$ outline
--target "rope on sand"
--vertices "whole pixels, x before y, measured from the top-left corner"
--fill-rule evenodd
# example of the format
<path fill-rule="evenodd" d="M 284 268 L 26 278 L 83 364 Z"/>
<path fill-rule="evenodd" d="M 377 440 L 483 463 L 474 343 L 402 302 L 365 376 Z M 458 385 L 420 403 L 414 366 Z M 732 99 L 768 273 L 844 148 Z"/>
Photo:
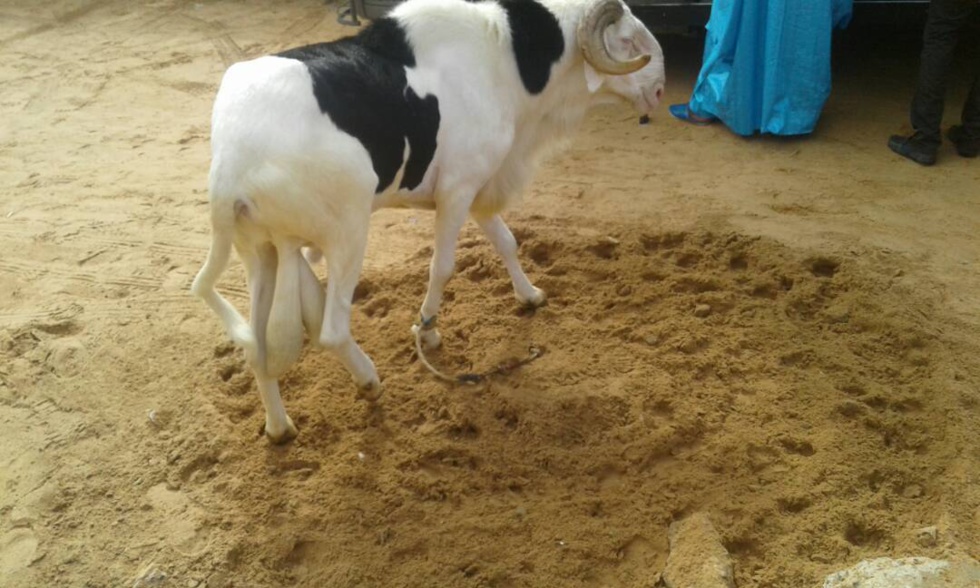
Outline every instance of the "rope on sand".
<path fill-rule="evenodd" d="M 528 355 L 523 359 L 507 361 L 488 371 L 481 373 L 465 373 L 454 375 L 448 375 L 440 371 L 429 362 L 425 356 L 422 343 L 422 333 L 434 327 L 434 317 L 428 321 L 423 321 L 413 329 L 415 336 L 415 350 L 420 360 L 427 369 L 439 379 L 449 382 L 473 385 L 485 381 L 494 375 L 503 376 L 509 375 L 521 367 L 529 364 L 543 355 L 543 349 L 532 344 L 528 349 Z"/>

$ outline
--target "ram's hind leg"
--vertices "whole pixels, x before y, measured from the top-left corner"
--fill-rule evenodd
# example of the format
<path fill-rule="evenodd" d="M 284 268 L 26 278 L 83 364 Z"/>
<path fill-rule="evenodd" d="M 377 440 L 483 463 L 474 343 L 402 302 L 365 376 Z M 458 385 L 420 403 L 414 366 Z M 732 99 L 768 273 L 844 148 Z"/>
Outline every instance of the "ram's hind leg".
<path fill-rule="evenodd" d="M 266 414 L 264 432 L 273 443 L 284 443 L 296 437 L 297 429 L 287 414 L 281 397 L 277 378 L 278 374 L 270 375 L 268 367 L 268 327 L 277 285 L 278 258 L 276 249 L 269 243 L 261 244 L 251 255 L 242 255 L 247 269 L 251 300 L 251 326 L 257 340 L 257 351 L 253 354 L 247 353 L 247 360 L 255 375 L 259 392 Z"/>
<path fill-rule="evenodd" d="M 343 227 L 342 233 L 329 235 L 325 253 L 327 261 L 327 277 L 326 300 L 319 340 L 320 345 L 331 351 L 343 364 L 353 377 L 361 397 L 371 401 L 377 400 L 382 392 L 380 381 L 374 364 L 353 339 L 350 328 L 353 295 L 360 275 L 367 243 L 367 236 L 370 217 L 370 207 L 348 213 L 337 226 Z"/>
<path fill-rule="evenodd" d="M 215 288 L 218 280 L 228 264 L 233 244 L 233 226 L 225 223 L 212 223 L 212 243 L 205 263 L 193 281 L 191 289 L 194 294 L 202 298 L 218 316 L 228 335 L 234 343 L 253 355 L 256 351 L 256 341 L 255 336 L 242 316 Z"/>

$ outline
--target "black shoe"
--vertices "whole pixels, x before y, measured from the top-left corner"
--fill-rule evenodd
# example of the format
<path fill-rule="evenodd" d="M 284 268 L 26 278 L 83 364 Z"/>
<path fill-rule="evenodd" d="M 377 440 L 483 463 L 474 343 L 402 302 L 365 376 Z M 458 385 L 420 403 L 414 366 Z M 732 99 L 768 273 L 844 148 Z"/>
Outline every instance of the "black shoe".
<path fill-rule="evenodd" d="M 980 138 L 966 138 L 964 129 L 961 125 L 957 125 L 950 128 L 948 132 L 948 137 L 955 147 L 958 154 L 963 157 L 970 158 L 974 158 L 980 155 Z"/>
<path fill-rule="evenodd" d="M 894 152 L 913 161 L 922 165 L 927 166 L 935 164 L 937 159 L 938 145 L 927 142 L 923 140 L 921 133 L 917 132 L 909 136 L 895 135 L 891 136 L 888 142 L 889 148 Z"/>

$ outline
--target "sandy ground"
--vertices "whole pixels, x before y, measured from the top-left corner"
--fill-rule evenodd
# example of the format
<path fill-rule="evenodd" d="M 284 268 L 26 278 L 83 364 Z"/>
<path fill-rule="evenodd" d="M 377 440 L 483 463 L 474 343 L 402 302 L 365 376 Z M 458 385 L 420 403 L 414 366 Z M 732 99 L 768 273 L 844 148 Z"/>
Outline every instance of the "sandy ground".
<path fill-rule="evenodd" d="M 252 379 L 211 313 L 187 292 L 209 244 L 205 189 L 210 103 L 224 67 L 235 60 L 341 34 L 334 7 L 315 2 L 58 1 L 30 6 L 6 0 L 0 11 L 0 586 L 652 586 L 665 565 L 669 522 L 695 512 L 707 512 L 733 556 L 738 587 L 818 587 L 826 574 L 876 555 L 980 556 L 980 476 L 977 355 L 980 162 L 960 159 L 946 146 L 939 166 L 927 170 L 898 159 L 883 147 L 889 133 L 902 130 L 915 64 L 914 43 L 844 37 L 836 57 L 835 92 L 817 134 L 804 140 L 739 139 L 719 127 L 688 128 L 661 111 L 647 127 L 620 107 L 597 110 L 570 149 L 545 168 L 521 207 L 509 215 L 530 274 L 551 296 L 549 305 L 533 314 L 519 312 L 500 262 L 472 226 L 464 235 L 442 322 L 446 345 L 432 359 L 448 369 L 489 369 L 537 344 L 546 353 L 522 370 L 475 387 L 445 386 L 426 373 L 411 352 L 410 325 L 423 294 L 432 219 L 425 213 L 379 212 L 354 316 L 355 334 L 378 365 L 387 393 L 377 409 L 357 400 L 348 375 L 325 353 L 310 350 L 284 381 L 285 399 L 301 436 L 286 447 L 273 447 L 257 434 L 263 417 Z M 684 100 L 700 60 L 698 40 L 666 39 L 670 101 Z M 222 284 L 237 305 L 245 304 L 241 267 L 236 264 Z M 916 530 L 934 524 L 940 531 L 936 545 L 916 543 Z M 950 122 L 964 93 L 956 86 Z"/>

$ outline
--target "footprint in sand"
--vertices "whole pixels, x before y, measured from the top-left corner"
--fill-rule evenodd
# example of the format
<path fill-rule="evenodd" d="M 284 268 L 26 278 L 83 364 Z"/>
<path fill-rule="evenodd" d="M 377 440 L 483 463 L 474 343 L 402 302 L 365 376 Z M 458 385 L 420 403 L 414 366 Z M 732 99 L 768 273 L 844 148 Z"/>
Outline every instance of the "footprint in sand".
<path fill-rule="evenodd" d="M 33 531 L 27 528 L 15 528 L 3 534 L 0 540 L 0 570 L 4 570 L 5 575 L 12 575 L 28 567 L 42 555 L 38 553 L 38 540 Z"/>
<path fill-rule="evenodd" d="M 169 490 L 165 484 L 160 484 L 149 489 L 146 496 L 149 503 L 158 514 L 157 524 L 161 527 L 171 546 L 180 553 L 186 555 L 194 553 L 208 546 L 209 530 L 204 523 L 205 513 L 201 508 L 193 504 L 187 496 L 178 491 Z"/>

